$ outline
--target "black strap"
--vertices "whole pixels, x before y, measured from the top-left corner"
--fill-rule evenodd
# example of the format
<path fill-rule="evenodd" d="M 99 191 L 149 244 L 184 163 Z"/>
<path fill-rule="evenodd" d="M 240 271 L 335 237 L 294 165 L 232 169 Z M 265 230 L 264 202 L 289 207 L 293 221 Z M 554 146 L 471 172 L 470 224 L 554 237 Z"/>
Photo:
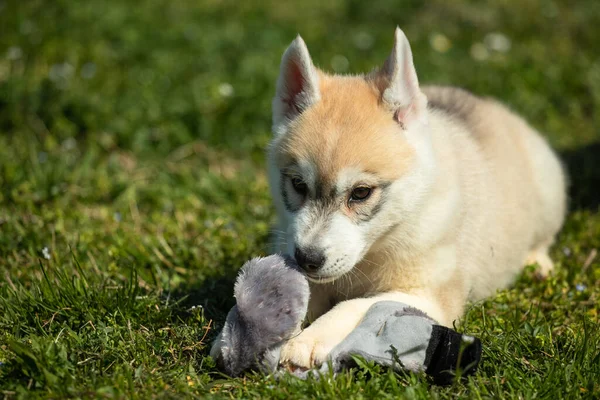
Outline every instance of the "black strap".
<path fill-rule="evenodd" d="M 433 325 L 431 340 L 426 351 L 425 365 L 427 374 L 432 377 L 435 384 L 442 385 L 448 385 L 452 383 L 460 370 L 460 376 L 465 377 L 475 373 L 481 360 L 482 348 L 480 339 L 474 337 L 463 335 L 449 328 L 438 325 Z"/>

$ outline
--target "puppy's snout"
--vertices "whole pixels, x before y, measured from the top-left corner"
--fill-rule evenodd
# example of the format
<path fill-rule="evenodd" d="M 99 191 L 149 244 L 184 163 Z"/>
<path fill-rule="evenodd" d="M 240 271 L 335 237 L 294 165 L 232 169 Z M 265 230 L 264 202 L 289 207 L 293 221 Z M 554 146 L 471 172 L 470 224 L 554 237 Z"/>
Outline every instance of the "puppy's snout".
<path fill-rule="evenodd" d="M 312 273 L 316 272 L 323 267 L 325 261 L 325 257 L 323 252 L 313 247 L 303 248 L 305 249 L 296 248 L 294 255 L 296 261 L 301 268 L 308 273 Z"/>

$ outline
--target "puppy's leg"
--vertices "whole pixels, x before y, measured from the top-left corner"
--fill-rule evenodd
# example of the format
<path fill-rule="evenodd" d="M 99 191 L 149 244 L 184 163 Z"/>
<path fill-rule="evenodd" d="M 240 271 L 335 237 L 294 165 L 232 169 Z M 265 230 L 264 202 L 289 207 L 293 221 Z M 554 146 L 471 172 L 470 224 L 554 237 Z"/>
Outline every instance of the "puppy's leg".
<path fill-rule="evenodd" d="M 554 268 L 554 264 L 549 255 L 549 249 L 552 243 L 553 242 L 548 242 L 550 243 L 545 243 L 529 251 L 528 255 L 525 262 L 525 265 L 538 264 L 539 268 L 537 273 L 541 278 L 545 278 Z"/>
<path fill-rule="evenodd" d="M 446 323 L 441 308 L 425 297 L 403 293 L 390 292 L 381 294 L 371 297 L 348 300 L 340 303 L 319 318 L 312 324 L 286 343 L 282 349 L 281 362 L 288 363 L 298 367 L 309 368 L 319 365 L 326 361 L 328 355 L 335 346 L 345 339 L 348 335 L 361 321 L 370 307 L 381 300 L 399 301 L 419 309 L 441 323 Z"/>

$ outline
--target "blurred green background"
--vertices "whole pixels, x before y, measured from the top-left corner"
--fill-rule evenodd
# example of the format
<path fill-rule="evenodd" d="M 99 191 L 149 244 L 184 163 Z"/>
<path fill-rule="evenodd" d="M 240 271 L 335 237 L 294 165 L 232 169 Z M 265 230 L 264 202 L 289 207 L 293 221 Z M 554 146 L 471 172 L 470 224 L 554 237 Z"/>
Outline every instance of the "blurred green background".
<path fill-rule="evenodd" d="M 284 1 L 154 0 L 134 1 L 0 0 L 0 388 L 5 397 L 109 397 L 196 396 L 295 397 L 381 396 L 385 393 L 416 397 L 490 396 L 553 397 L 598 395 L 598 333 L 583 341 L 577 333 L 598 322 L 599 280 L 597 249 L 600 245 L 599 191 L 600 119 L 600 1 L 503 0 L 493 1 Z M 247 381 L 221 379 L 206 354 L 207 345 L 232 302 L 232 281 L 239 266 L 250 257 L 267 253 L 272 212 L 265 175 L 264 150 L 270 136 L 270 105 L 282 52 L 299 32 L 305 39 L 317 66 L 336 73 L 364 73 L 381 64 L 390 53 L 395 26 L 399 25 L 411 41 L 420 82 L 461 86 L 481 95 L 497 97 L 527 118 L 560 152 L 571 174 L 571 211 L 565 230 L 554 252 L 558 273 L 546 282 L 535 281 L 531 270 L 511 289 L 470 312 L 462 329 L 483 336 L 491 361 L 478 379 L 449 389 L 430 388 L 424 377 L 384 373 L 377 379 L 370 369 L 340 378 L 337 384 L 274 382 L 255 377 Z M 576 360 L 569 376 L 563 371 Z M 532 304 L 539 315 L 531 320 Z"/>

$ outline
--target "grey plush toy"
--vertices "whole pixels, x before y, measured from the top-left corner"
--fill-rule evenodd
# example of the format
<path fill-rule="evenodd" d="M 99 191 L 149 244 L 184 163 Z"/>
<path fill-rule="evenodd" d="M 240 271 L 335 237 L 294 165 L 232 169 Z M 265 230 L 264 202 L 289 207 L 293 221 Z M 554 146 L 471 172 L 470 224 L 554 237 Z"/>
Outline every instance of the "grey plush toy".
<path fill-rule="evenodd" d="M 237 376 L 250 369 L 257 369 L 269 373 L 290 372 L 302 378 L 312 374 L 327 373 L 331 370 L 335 373 L 354 365 L 354 355 L 399 370 L 406 370 L 416 372 L 425 371 L 438 384 L 452 383 L 458 367 L 464 376 L 473 374 L 476 370 L 481 357 L 481 342 L 476 338 L 460 334 L 448 328 L 441 326 L 421 311 L 400 302 L 382 301 L 373 305 L 361 322 L 329 355 L 329 361 L 316 370 L 290 370 L 279 364 L 280 347 L 299 330 L 307 311 L 309 295 L 309 288 L 307 280 L 297 267 L 293 259 L 277 255 L 267 257 L 252 259 L 243 266 L 235 284 L 234 293 L 237 303 L 228 314 L 223 330 L 217 338 L 210 353 L 217 362 L 218 367 L 231 376 Z"/>

